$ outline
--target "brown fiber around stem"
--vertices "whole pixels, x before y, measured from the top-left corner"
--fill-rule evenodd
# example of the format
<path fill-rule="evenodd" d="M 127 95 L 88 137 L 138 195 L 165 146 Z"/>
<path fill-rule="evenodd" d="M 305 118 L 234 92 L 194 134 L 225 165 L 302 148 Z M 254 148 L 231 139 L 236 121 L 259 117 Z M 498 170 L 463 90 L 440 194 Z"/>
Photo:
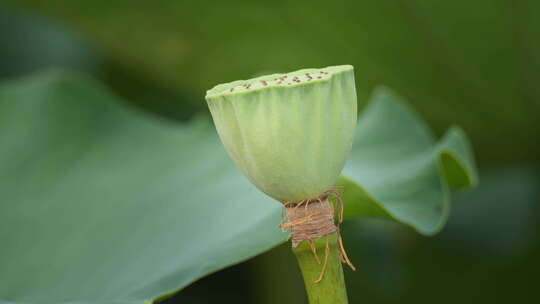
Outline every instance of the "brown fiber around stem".
<path fill-rule="evenodd" d="M 332 189 L 323 193 L 320 197 L 295 203 L 285 203 L 286 213 L 280 226 L 283 229 L 289 229 L 291 233 L 292 245 L 295 249 L 303 240 L 309 243 L 314 256 L 318 264 L 321 262 L 313 243 L 317 239 L 335 232 L 338 238 L 338 249 L 342 262 L 348 265 L 351 269 L 356 270 L 346 253 L 340 233 L 339 226 L 343 219 L 343 210 L 344 208 L 340 193 L 336 190 Z M 337 209 L 337 213 L 330 201 L 330 197 L 335 198 Z M 337 225 L 334 220 L 336 212 L 338 220 Z M 320 276 L 324 274 L 324 265 Z"/>

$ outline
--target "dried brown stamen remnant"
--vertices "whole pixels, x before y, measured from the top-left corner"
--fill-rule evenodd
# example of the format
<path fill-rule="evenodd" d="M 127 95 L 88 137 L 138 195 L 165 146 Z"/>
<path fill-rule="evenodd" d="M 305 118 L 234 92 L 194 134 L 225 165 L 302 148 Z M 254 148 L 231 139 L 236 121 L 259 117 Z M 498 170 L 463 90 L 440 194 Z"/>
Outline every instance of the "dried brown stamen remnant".
<path fill-rule="evenodd" d="M 283 229 L 289 229 L 291 233 L 292 243 L 294 249 L 303 241 L 308 242 L 315 259 L 319 265 L 320 261 L 314 242 L 315 240 L 333 233 L 337 233 L 338 242 L 337 244 L 342 262 L 348 265 L 355 271 L 355 268 L 349 259 L 345 251 L 340 233 L 339 226 L 343 219 L 343 203 L 341 199 L 341 194 L 336 190 L 332 189 L 327 191 L 317 198 L 293 203 L 286 203 L 284 206 L 286 210 L 283 223 L 279 226 Z M 322 266 L 321 275 L 317 281 L 321 280 L 325 270 L 327 250 L 325 250 L 324 264 Z M 336 202 L 337 212 L 329 198 L 333 198 Z M 334 217 L 337 215 L 337 226 Z"/>
<path fill-rule="evenodd" d="M 286 227 L 290 228 L 292 240 L 292 245 L 295 249 L 301 241 L 311 241 L 338 231 L 338 229 L 334 222 L 334 209 L 328 198 L 328 194 L 326 193 L 318 199 L 306 200 L 296 203 L 289 203 L 285 205 L 288 222 L 281 225 L 281 227 Z"/>

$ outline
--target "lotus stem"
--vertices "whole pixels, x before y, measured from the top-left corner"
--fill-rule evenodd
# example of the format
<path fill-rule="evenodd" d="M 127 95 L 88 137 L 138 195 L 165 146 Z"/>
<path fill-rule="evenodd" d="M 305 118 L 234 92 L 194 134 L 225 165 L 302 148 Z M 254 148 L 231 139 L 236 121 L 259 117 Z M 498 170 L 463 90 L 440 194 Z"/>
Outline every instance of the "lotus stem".
<path fill-rule="evenodd" d="M 299 264 L 303 277 L 308 298 L 310 304 L 344 304 L 348 303 L 345 283 L 340 255 L 337 232 L 332 234 L 325 236 L 311 242 L 303 242 L 292 250 L 295 255 Z M 315 248 L 315 254 L 313 248 Z"/>

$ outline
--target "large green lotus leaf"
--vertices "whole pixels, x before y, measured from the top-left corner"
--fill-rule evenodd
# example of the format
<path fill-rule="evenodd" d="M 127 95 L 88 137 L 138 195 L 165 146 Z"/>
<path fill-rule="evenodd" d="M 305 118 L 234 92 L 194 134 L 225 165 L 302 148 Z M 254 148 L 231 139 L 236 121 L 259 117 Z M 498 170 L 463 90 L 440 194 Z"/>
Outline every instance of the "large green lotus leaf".
<path fill-rule="evenodd" d="M 341 177 L 339 184 L 345 187 L 343 200 L 348 203 L 345 216 L 371 216 L 389 218 L 411 226 L 423 234 L 434 234 L 440 230 L 448 218 L 451 189 L 461 189 L 473 186 L 477 183 L 476 166 L 466 136 L 458 127 L 452 127 L 440 141 L 436 142 L 427 127 L 405 104 L 397 95 L 385 88 L 380 88 L 375 91 L 368 106 L 360 117 L 355 142 L 344 172 L 347 177 Z"/>
<path fill-rule="evenodd" d="M 129 108 L 97 84 L 72 74 L 50 73 L 0 84 L 0 211 L 0 241 L 3 247 L 0 253 L 0 302 L 35 303 L 142 303 L 167 295 L 207 274 L 255 255 L 285 240 L 287 235 L 279 232 L 281 206 L 253 188 L 227 158 L 213 130 L 202 120 L 184 126 L 167 122 Z M 424 125 L 396 96 L 383 90 L 374 95 L 373 101 L 360 119 L 355 146 L 345 171 L 350 178 L 343 178 L 347 216 L 383 216 L 412 226 L 422 233 L 431 234 L 441 226 L 447 214 L 449 188 L 461 188 L 474 184 L 476 180 L 473 161 L 462 133 L 454 128 L 440 143 L 436 144 Z"/>
<path fill-rule="evenodd" d="M 261 71 L 288 71 L 306 67 L 326 66 L 330 63 L 347 63 L 356 66 L 360 100 L 365 101 L 373 85 L 386 84 L 411 99 L 416 109 L 422 112 L 439 135 L 449 124 L 458 123 L 464 127 L 475 143 L 476 150 L 484 161 L 526 159 L 536 161 L 540 148 L 537 132 L 537 118 L 540 114 L 540 27 L 540 1 L 528 0 L 431 0 L 340 0 L 330 3 L 326 0 L 294 1 L 248 1 L 242 0 L 214 1 L 58 0 L 10 0 L 64 20 L 83 32 L 121 66 L 135 74 L 175 90 L 190 88 L 194 92 L 202 92 L 215 84 L 239 78 L 248 78 Z M 499 145 L 502 138 L 506 145 Z"/>
<path fill-rule="evenodd" d="M 37 303 L 142 303 L 178 289 L 209 273 L 251 257 L 284 241 L 286 237 L 278 228 L 281 213 L 280 204 L 266 197 L 248 183 L 227 157 L 214 131 L 206 121 L 194 122 L 187 126 L 169 123 L 129 108 L 98 85 L 69 74 L 48 73 L 41 76 L 0 83 L 0 303 Z"/>

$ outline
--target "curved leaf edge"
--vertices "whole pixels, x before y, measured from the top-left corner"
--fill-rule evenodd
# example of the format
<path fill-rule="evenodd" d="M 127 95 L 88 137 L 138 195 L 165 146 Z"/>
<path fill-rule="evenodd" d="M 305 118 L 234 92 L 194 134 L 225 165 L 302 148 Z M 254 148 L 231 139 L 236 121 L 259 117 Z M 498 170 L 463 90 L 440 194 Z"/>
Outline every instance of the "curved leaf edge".
<path fill-rule="evenodd" d="M 365 216 L 391 220 L 408 226 L 422 235 L 429 236 L 435 235 L 443 229 L 449 217 L 451 206 L 451 191 L 456 190 L 464 190 L 478 186 L 478 176 L 476 166 L 469 139 L 462 128 L 453 124 L 440 139 L 433 146 L 434 151 L 432 155 L 434 163 L 437 167 L 439 174 L 439 180 L 442 186 L 443 191 L 441 204 L 442 210 L 441 216 L 432 229 L 422 229 L 418 223 L 406 219 L 394 213 L 388 208 L 385 207 L 385 203 L 376 199 L 361 184 L 342 174 L 336 184 L 345 188 L 343 199 L 346 205 L 345 216 L 348 219 Z M 427 128 L 426 123 L 400 98 L 397 102 L 409 108 L 414 116 L 420 124 Z M 378 94 L 382 91 L 389 91 L 386 87 L 379 87 L 374 94 Z M 459 174 L 458 179 L 452 174 Z M 455 148 L 456 145 L 462 149 L 459 150 Z"/>
<path fill-rule="evenodd" d="M 179 288 L 172 289 L 156 297 L 149 299 L 144 299 L 144 304 L 152 304 L 159 303 L 171 297 L 180 292 L 185 288 L 198 281 L 229 267 L 248 261 L 255 257 L 271 250 L 279 246 L 287 241 L 289 238 L 288 236 L 283 239 L 280 243 L 270 246 L 262 250 L 258 254 L 242 257 L 227 265 L 222 266 L 215 269 L 209 272 L 205 272 L 200 274 L 197 279 L 188 282 L 178 287 Z M 15 304 L 20 304 L 19 302 Z"/>
<path fill-rule="evenodd" d="M 132 114 L 143 117 L 151 123 L 158 124 L 163 127 L 174 125 L 177 130 L 179 125 L 186 132 L 196 136 L 205 135 L 211 132 L 215 132 L 209 119 L 202 114 L 193 116 L 188 122 L 180 123 L 168 120 L 138 108 L 129 103 L 124 97 L 120 96 L 92 76 L 67 69 L 57 68 L 48 68 L 42 69 L 30 74 L 11 78 L 0 81 L 0 89 L 9 88 L 8 92 L 19 92 L 21 87 L 32 87 L 36 86 L 40 87 L 53 86 L 64 83 L 83 85 L 105 97 L 104 101 L 116 104 Z M 226 268 L 246 261 L 258 255 L 270 250 L 286 241 L 289 237 L 285 235 L 280 242 L 271 244 L 258 250 L 258 253 L 238 257 L 227 264 L 218 266 L 207 272 L 202 268 L 197 278 L 169 290 L 154 297 L 147 298 L 134 296 L 128 296 L 126 300 L 106 300 L 107 303 L 120 304 L 133 304 L 142 303 L 147 304 L 160 302 L 172 296 L 193 283 L 207 276 Z M 8 301 L 10 300 L 0 299 L 0 304 L 37 304 L 35 302 Z M 61 303 L 68 304 L 93 304 L 104 303 L 101 301 L 94 301 L 90 302 L 86 301 L 69 301 Z M 273 212 L 266 215 L 264 218 L 275 218 L 277 213 Z M 217 141 L 217 136 L 213 137 Z"/>

